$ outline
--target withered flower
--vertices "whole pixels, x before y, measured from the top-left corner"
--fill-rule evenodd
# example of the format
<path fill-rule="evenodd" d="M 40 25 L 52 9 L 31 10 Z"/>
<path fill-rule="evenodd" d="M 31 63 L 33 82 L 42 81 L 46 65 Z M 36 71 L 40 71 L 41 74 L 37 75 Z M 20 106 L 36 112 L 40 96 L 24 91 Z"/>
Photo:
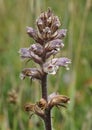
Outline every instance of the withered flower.
<path fill-rule="evenodd" d="M 51 108 L 55 106 L 59 106 L 66 107 L 66 104 L 69 103 L 70 99 L 70 98 L 64 95 L 61 95 L 57 93 L 52 93 L 48 98 L 48 106 Z"/>
<path fill-rule="evenodd" d="M 34 113 L 35 114 L 43 118 L 45 113 L 44 109 L 40 106 L 39 107 L 40 103 L 39 105 L 38 102 L 35 104 L 29 103 L 25 104 L 24 109 L 25 111 Z"/>
<path fill-rule="evenodd" d="M 42 100 L 41 98 L 39 102 L 37 102 L 38 107 L 39 107 L 43 110 L 45 110 L 47 107 L 47 101 L 46 100 L 42 98 Z"/>
<path fill-rule="evenodd" d="M 42 73 L 39 69 L 35 68 L 27 68 L 23 69 L 20 75 L 20 78 L 23 79 L 27 76 L 28 77 L 31 79 L 32 78 L 33 79 L 37 79 L 41 80 L 42 74 Z"/>
<path fill-rule="evenodd" d="M 27 112 L 31 112 L 29 111 L 34 112 L 34 110 L 35 104 L 27 103 L 26 105 L 25 103 L 24 110 Z"/>

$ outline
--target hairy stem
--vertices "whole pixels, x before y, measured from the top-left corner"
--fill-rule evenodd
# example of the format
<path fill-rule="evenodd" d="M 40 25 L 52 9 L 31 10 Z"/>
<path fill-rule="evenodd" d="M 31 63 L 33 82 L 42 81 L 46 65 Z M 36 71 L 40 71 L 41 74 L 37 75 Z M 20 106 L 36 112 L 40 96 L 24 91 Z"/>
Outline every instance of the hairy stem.
<path fill-rule="evenodd" d="M 42 78 L 41 84 L 42 90 L 42 98 L 44 98 L 48 103 L 48 99 L 47 88 L 47 74 L 45 73 Z M 45 112 L 44 122 L 45 124 L 45 130 L 52 130 L 51 125 L 51 113 L 50 109 L 47 109 Z"/>
<path fill-rule="evenodd" d="M 46 116 L 44 120 L 45 124 L 45 129 L 48 130 L 52 130 L 51 121 L 51 111 L 49 110 L 47 111 L 46 112 Z"/>
<path fill-rule="evenodd" d="M 42 78 L 41 84 L 42 88 L 42 98 L 44 98 L 47 102 L 47 74 L 44 74 Z"/>

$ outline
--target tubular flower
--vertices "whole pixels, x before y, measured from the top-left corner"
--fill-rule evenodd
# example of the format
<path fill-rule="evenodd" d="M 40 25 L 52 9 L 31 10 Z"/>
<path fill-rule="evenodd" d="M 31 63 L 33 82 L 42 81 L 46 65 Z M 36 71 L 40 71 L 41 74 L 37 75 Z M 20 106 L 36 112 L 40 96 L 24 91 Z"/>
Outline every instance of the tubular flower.
<path fill-rule="evenodd" d="M 19 51 L 19 52 L 21 59 L 31 59 L 35 62 L 39 64 L 43 63 L 42 62 L 42 60 L 40 56 L 39 58 L 39 53 L 41 56 L 41 49 L 36 47 L 38 47 L 38 46 L 33 44 L 30 48 L 21 48 Z M 38 54 L 38 55 L 37 56 L 37 54 Z"/>
<path fill-rule="evenodd" d="M 63 41 L 62 43 L 62 40 L 58 39 L 57 39 L 53 40 L 52 41 L 47 43 L 45 47 L 46 52 L 49 52 L 53 50 L 58 50 L 56 51 L 61 50 L 59 49 L 64 47 Z"/>
<path fill-rule="evenodd" d="M 49 74 L 56 74 L 56 73 L 59 68 L 59 66 L 67 67 L 66 68 L 68 71 L 69 69 L 68 64 L 72 63 L 71 62 L 71 60 L 67 58 L 63 57 L 64 58 L 55 58 L 45 63 L 43 69 L 44 67 L 44 72 L 48 73 Z"/>
<path fill-rule="evenodd" d="M 31 54 L 29 48 L 21 48 L 19 51 L 19 52 L 21 59 L 31 58 Z"/>

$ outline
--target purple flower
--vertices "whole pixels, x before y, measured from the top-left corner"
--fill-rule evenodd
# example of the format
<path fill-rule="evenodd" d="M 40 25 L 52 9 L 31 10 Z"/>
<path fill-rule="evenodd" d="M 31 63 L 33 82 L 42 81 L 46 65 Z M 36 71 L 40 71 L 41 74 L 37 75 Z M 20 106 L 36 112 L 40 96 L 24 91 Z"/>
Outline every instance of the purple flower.
<path fill-rule="evenodd" d="M 52 41 L 47 43 L 45 47 L 46 52 L 54 50 L 58 50 L 56 51 L 61 50 L 59 49 L 64 47 L 63 41 L 62 43 L 62 40 L 58 39 L 57 39 L 53 40 Z"/>
<path fill-rule="evenodd" d="M 57 34 L 56 39 L 61 39 L 65 37 L 67 32 L 67 29 L 61 29 L 57 31 Z"/>
<path fill-rule="evenodd" d="M 72 63 L 71 62 L 71 60 L 65 57 L 61 58 L 58 58 L 56 64 L 58 66 L 62 66 L 66 67 L 67 70 L 69 70 L 68 64 Z"/>
<path fill-rule="evenodd" d="M 21 48 L 19 51 L 19 52 L 21 59 L 31 58 L 31 56 L 29 48 Z"/>
<path fill-rule="evenodd" d="M 43 67 L 44 68 L 44 72 L 48 73 L 49 74 L 56 74 L 56 73 L 59 68 L 59 66 L 67 67 L 66 68 L 68 71 L 69 69 L 68 64 L 72 63 L 71 62 L 71 60 L 67 58 L 63 57 L 64 58 L 55 58 L 45 63 Z"/>
<path fill-rule="evenodd" d="M 31 49 L 29 48 L 21 48 L 19 51 L 21 59 L 31 59 L 35 62 L 39 64 L 43 63 L 42 62 L 42 61 L 41 57 L 40 57 L 33 52 L 31 47 Z M 41 52 L 41 51 L 40 50 L 40 52 Z"/>

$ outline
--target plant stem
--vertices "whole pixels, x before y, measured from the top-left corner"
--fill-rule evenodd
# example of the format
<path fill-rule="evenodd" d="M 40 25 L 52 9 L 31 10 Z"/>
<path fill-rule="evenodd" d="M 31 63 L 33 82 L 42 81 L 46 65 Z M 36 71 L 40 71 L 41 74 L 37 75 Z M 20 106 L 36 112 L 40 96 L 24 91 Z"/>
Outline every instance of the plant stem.
<path fill-rule="evenodd" d="M 47 74 L 44 74 L 42 78 L 41 84 L 42 88 L 42 98 L 44 98 L 47 102 Z"/>
<path fill-rule="evenodd" d="M 47 88 L 47 74 L 45 73 L 42 78 L 41 82 L 42 92 L 42 98 L 44 98 L 48 103 L 48 99 Z M 51 110 L 49 109 L 48 108 L 45 112 L 44 122 L 45 124 L 45 130 L 52 130 L 51 123 Z"/>
<path fill-rule="evenodd" d="M 45 125 L 45 129 L 48 130 L 52 130 L 51 121 L 51 111 L 49 110 L 47 111 L 46 112 L 46 116 L 44 120 Z"/>

